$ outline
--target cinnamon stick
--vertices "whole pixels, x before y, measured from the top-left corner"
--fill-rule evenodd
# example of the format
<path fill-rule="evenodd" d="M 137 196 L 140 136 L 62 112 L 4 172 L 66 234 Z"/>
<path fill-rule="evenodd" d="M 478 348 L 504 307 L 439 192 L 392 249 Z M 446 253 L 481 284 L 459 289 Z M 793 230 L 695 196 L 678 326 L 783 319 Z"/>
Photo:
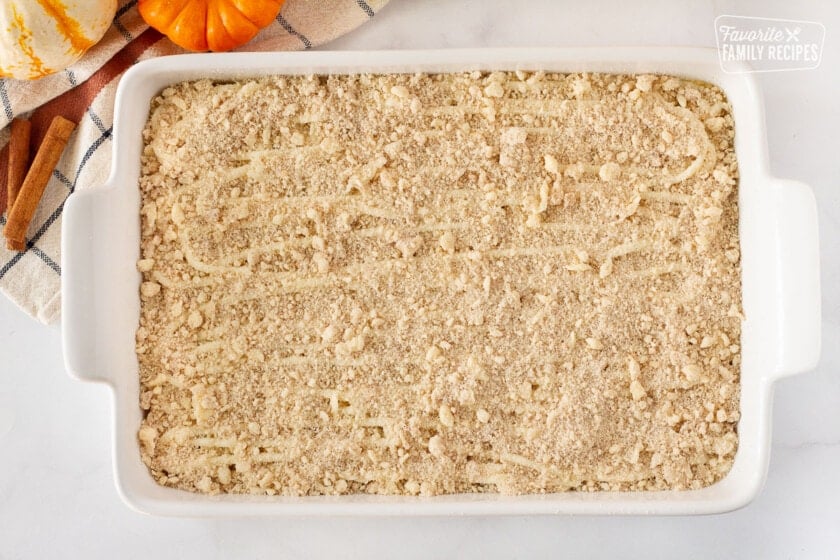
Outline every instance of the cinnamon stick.
<path fill-rule="evenodd" d="M 52 121 L 37 151 L 14 202 L 9 211 L 4 233 L 7 239 L 7 247 L 11 250 L 23 252 L 26 248 L 26 241 L 25 237 L 28 227 L 42 196 L 50 177 L 62 154 L 71 134 L 75 128 L 77 124 L 57 115 Z"/>
<path fill-rule="evenodd" d="M 24 119 L 16 118 L 11 122 L 10 133 L 10 139 L 8 145 L 7 199 L 7 207 L 10 213 L 25 177 L 29 163 L 31 127 L 30 121 Z"/>

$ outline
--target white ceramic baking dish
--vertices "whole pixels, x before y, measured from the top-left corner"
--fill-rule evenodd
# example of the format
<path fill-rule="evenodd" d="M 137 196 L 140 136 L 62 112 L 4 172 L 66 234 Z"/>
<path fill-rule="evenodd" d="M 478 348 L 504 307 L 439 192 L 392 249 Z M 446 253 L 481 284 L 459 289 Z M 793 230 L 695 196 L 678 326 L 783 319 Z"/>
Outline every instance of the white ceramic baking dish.
<path fill-rule="evenodd" d="M 811 190 L 801 183 L 774 178 L 768 174 L 762 101 L 752 75 L 723 73 L 714 49 L 656 48 L 512 49 L 359 52 L 249 53 L 173 56 L 140 63 L 127 72 L 120 82 L 116 101 L 112 172 L 106 186 L 74 193 L 66 203 L 62 235 L 62 321 L 65 363 L 70 373 L 80 379 L 107 383 L 114 397 L 114 464 L 118 489 L 129 506 L 151 514 L 197 516 L 266 515 L 451 515 L 580 513 L 593 514 L 697 514 L 728 511 L 745 505 L 760 491 L 769 460 L 771 409 L 774 382 L 779 378 L 811 369 L 817 363 L 820 344 L 820 295 L 816 206 Z M 227 79 L 279 74 L 460 71 L 473 69 L 509 69 L 635 73 L 665 73 L 717 83 L 728 95 L 736 123 L 736 147 L 741 175 L 739 197 L 745 321 L 742 338 L 740 443 L 732 471 L 718 484 L 702 490 L 636 493 L 565 493 L 535 496 L 455 495 L 430 498 L 361 496 L 288 498 L 223 495 L 210 497 L 157 486 L 140 459 L 136 433 L 140 423 L 138 365 L 134 350 L 134 335 L 138 322 L 140 276 L 134 266 L 139 254 L 139 192 L 137 186 L 140 169 L 141 137 L 151 98 L 170 83 L 201 78 Z"/>

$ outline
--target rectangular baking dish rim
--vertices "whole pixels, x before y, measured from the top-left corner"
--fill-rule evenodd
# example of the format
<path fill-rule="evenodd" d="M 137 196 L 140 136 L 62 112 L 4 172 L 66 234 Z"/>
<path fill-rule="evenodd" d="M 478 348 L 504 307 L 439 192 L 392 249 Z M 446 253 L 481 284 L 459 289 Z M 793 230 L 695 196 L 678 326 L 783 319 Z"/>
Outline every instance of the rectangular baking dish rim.
<path fill-rule="evenodd" d="M 135 188 L 139 167 L 141 120 L 144 124 L 149 99 L 167 83 L 200 78 L 225 79 L 275 74 L 430 71 L 460 71 L 474 69 L 543 69 L 555 71 L 607 71 L 627 73 L 665 73 L 710 81 L 721 86 L 731 99 L 736 123 L 736 147 L 743 180 L 770 185 L 781 184 L 767 172 L 761 99 L 752 75 L 727 75 L 720 70 L 714 49 L 661 48 L 493 49 L 411 51 L 276 53 L 243 53 L 165 57 L 140 63 L 126 73 L 119 86 L 116 104 L 112 171 L 105 188 L 79 192 L 68 200 L 63 227 L 63 316 L 65 360 L 70 373 L 82 379 L 102 381 L 111 386 L 115 409 L 114 458 L 116 484 L 125 502 L 139 511 L 165 515 L 400 515 L 576 513 L 607 514 L 695 514 L 728 511 L 748 503 L 762 486 L 768 462 L 772 384 L 779 377 L 808 369 L 820 350 L 818 344 L 790 360 L 769 348 L 762 352 L 744 347 L 744 369 L 750 368 L 749 380 L 742 380 L 741 442 L 732 471 L 719 483 L 702 490 L 678 492 L 567 493 L 532 496 L 457 495 L 428 498 L 377 496 L 308 497 L 205 496 L 157 486 L 140 460 L 136 438 L 138 419 L 136 368 L 114 368 L 114 364 L 125 363 L 128 338 L 133 352 L 133 331 L 136 326 L 138 273 L 133 268 L 139 249 L 128 250 L 120 267 L 101 256 L 114 253 L 105 241 L 94 251 L 78 247 L 79 230 L 118 232 L 110 237 L 112 246 L 127 225 L 139 228 L 139 196 Z M 123 325 L 114 331 L 103 308 L 119 304 L 131 290 L 110 298 L 92 299 L 92 285 L 104 286 L 103 281 L 81 271 L 94 269 L 133 289 L 134 329 L 124 315 L 110 322 Z M 757 329 L 771 341 L 771 331 L 758 324 L 761 320 L 779 323 L 779 312 L 765 318 L 756 305 L 744 326 L 746 336 Z M 96 205 L 130 206 L 135 199 L 135 217 L 94 211 Z M 778 205 L 746 205 L 778 211 Z M 742 228 L 745 205 L 739 192 Z M 96 342 L 114 337 L 104 348 Z M 123 240 L 122 254 L 129 248 Z M 132 267 L 125 270 L 130 256 Z"/>

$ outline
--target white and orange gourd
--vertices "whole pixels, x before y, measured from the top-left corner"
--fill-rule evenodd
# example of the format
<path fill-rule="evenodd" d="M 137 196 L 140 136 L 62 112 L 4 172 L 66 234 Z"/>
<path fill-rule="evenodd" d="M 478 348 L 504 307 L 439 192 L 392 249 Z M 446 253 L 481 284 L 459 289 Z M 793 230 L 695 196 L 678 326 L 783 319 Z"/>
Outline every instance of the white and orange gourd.
<path fill-rule="evenodd" d="M 100 40 L 111 24 L 117 8 L 117 0 L 1 0 L 0 5 L 0 77 L 9 77 L 19 79 L 35 79 L 64 69 L 79 59 L 86 51 Z"/>

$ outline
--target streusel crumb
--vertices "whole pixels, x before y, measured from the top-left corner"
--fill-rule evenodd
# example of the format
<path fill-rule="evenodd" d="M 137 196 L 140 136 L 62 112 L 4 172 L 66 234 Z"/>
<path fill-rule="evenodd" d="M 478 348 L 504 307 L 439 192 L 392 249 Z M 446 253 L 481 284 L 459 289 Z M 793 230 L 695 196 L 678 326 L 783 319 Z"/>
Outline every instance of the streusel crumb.
<path fill-rule="evenodd" d="M 143 459 L 159 484 L 193 491 L 297 495 L 366 493 L 424 495 L 465 492 L 539 493 L 565 491 L 688 489 L 710 485 L 729 472 L 738 443 L 741 308 L 736 165 L 731 107 L 717 86 L 672 77 L 522 72 L 279 77 L 233 83 L 189 82 L 168 87 L 152 103 L 142 158 L 141 317 L 136 339 L 144 417 L 138 436 Z"/>

